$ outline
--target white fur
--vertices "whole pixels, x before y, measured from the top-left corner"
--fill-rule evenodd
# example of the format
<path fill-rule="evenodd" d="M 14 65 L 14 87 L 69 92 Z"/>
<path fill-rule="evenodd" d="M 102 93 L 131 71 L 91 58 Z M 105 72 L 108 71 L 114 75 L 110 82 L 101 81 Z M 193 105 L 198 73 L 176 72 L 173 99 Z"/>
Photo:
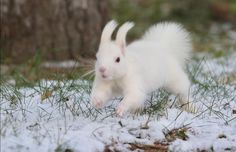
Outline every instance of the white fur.
<path fill-rule="evenodd" d="M 117 25 L 117 23 L 113 20 L 111 20 L 111 21 L 107 23 L 108 24 L 104 27 L 101 37 L 101 41 L 102 43 L 109 42 L 112 34 L 115 29 Z"/>
<path fill-rule="evenodd" d="M 125 47 L 126 45 L 126 40 L 125 42 L 126 38 L 126 35 L 129 30 L 134 26 L 134 23 L 132 22 L 126 22 L 126 23 L 122 25 L 119 29 L 117 33 L 116 40 L 117 45 L 121 45 L 119 46 L 124 45 L 121 47 Z"/>
<path fill-rule="evenodd" d="M 133 25 L 132 23 L 128 22 L 123 25 L 118 32 L 116 41 L 101 41 L 97 56 L 97 61 L 95 65 L 95 69 L 96 73 L 91 95 L 91 102 L 95 107 L 100 108 L 114 96 L 123 96 L 123 99 L 117 108 L 117 114 L 121 116 L 128 110 L 134 110 L 141 107 L 149 93 L 163 87 L 175 94 L 180 95 L 182 105 L 188 102 L 188 94 L 190 83 L 188 77 L 184 71 L 184 67 L 185 60 L 189 58 L 189 54 L 191 50 L 191 41 L 188 32 L 182 28 L 179 24 L 173 23 L 160 23 L 153 26 L 147 31 L 141 39 L 136 41 L 125 47 L 125 38 L 128 31 Z M 193 103 L 189 103 L 184 106 L 185 110 L 191 111 L 195 111 Z M 106 68 L 106 73 L 105 71 L 106 78 L 102 78 L 98 69 L 102 66 Z M 114 62 L 118 56 L 121 59 L 119 63 Z M 104 30 L 110 26 L 112 26 L 109 21 Z M 110 39 L 110 34 L 106 34 L 109 36 L 104 39 Z"/>

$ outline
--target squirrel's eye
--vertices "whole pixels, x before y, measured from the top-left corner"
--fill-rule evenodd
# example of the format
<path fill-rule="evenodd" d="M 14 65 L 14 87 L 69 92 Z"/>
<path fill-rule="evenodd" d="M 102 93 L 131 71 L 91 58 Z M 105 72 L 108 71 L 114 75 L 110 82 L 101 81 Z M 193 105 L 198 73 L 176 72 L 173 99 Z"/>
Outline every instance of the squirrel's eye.
<path fill-rule="evenodd" d="M 120 61 L 120 57 L 117 57 L 116 60 L 117 63 L 121 62 Z"/>

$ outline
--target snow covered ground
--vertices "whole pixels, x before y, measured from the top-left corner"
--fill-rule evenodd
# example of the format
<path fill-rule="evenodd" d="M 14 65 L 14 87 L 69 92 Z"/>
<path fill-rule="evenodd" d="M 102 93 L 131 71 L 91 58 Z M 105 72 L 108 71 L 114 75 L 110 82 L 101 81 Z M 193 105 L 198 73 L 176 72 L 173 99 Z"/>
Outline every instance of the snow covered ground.
<path fill-rule="evenodd" d="M 137 115 L 129 114 L 122 118 L 117 117 L 114 113 L 115 106 L 118 100 L 112 102 L 103 109 L 98 111 L 92 108 L 89 102 L 90 82 L 80 80 L 72 81 L 53 81 L 41 80 L 35 87 L 15 89 L 12 85 L 1 86 L 1 151 L 6 152 L 11 151 L 15 152 L 20 151 L 49 152 L 53 151 L 60 152 L 64 151 L 83 152 L 92 152 L 108 150 L 115 151 L 127 151 L 138 150 L 137 145 L 134 149 L 134 144 L 149 147 L 158 143 L 163 145 L 161 151 L 199 151 L 203 150 L 208 151 L 236 151 L 236 114 L 233 113 L 236 108 L 236 88 L 235 83 L 236 79 L 227 79 L 227 81 L 221 81 L 221 76 L 225 74 L 230 75 L 236 71 L 235 53 L 225 60 L 217 59 L 207 60 L 203 63 L 197 62 L 191 65 L 190 71 L 193 84 L 191 88 L 191 94 L 194 100 L 199 105 L 199 112 L 196 114 L 192 114 L 182 111 L 177 108 L 161 108 L 158 110 Z M 152 109 L 151 105 L 153 106 L 161 102 L 161 95 L 159 94 L 149 103 L 145 109 Z M 172 136 L 170 134 L 173 130 L 177 130 L 176 134 Z M 169 99 L 173 101 L 175 97 L 169 95 Z M 145 151 L 145 148 L 138 148 Z"/>

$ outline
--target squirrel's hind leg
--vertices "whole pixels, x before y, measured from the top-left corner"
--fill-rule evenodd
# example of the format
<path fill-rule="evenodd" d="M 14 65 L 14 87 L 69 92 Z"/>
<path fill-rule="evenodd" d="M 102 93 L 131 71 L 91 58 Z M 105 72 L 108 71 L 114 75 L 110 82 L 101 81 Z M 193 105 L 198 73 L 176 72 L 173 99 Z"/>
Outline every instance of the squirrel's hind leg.
<path fill-rule="evenodd" d="M 190 92 L 190 82 L 185 72 L 183 71 L 181 71 L 174 75 L 174 77 L 172 81 L 170 81 L 166 87 L 170 92 L 175 94 L 179 96 L 178 100 L 177 101 L 178 106 L 179 106 L 184 110 L 188 112 L 195 113 L 197 112 L 197 108 L 195 104 L 195 103 L 192 102 L 192 100 L 189 90 Z"/>

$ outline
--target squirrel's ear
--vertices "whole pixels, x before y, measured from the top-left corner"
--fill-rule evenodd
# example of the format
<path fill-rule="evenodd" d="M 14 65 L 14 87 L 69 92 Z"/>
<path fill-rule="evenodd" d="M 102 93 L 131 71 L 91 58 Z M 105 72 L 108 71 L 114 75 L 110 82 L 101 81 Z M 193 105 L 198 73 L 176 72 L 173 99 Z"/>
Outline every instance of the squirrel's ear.
<path fill-rule="evenodd" d="M 101 43 L 107 42 L 111 41 L 111 36 L 113 32 L 117 26 L 117 25 L 116 21 L 112 20 L 108 22 L 105 26 L 102 33 L 101 38 Z"/>
<path fill-rule="evenodd" d="M 124 50 L 126 46 L 126 37 L 127 33 L 134 25 L 134 23 L 132 22 L 127 22 L 123 24 L 119 29 L 116 36 L 116 42 L 120 47 L 122 51 L 123 55 L 124 54 Z"/>

